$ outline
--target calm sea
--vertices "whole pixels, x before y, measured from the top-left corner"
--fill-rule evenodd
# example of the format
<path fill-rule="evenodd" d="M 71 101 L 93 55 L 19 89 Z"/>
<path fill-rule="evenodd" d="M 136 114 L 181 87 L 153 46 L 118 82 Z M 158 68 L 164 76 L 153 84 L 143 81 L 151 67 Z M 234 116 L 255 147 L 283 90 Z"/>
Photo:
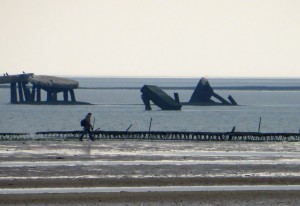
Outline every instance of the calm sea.
<path fill-rule="evenodd" d="M 157 85 L 163 88 L 171 96 L 177 91 L 182 102 L 188 101 L 199 79 L 153 78 L 72 78 L 79 81 L 80 88 L 75 91 L 77 101 L 91 102 L 95 105 L 60 106 L 36 105 L 16 105 L 10 104 L 10 90 L 6 88 L 0 88 L 0 132 L 27 132 L 32 133 L 40 131 L 63 130 L 80 130 L 80 120 L 90 111 L 95 118 L 95 129 L 125 131 L 132 124 L 131 130 L 148 130 L 150 119 L 153 118 L 151 130 L 186 131 L 230 131 L 234 125 L 237 131 L 257 131 L 260 117 L 262 117 L 261 132 L 299 132 L 300 126 L 300 88 L 300 79 L 209 79 L 211 85 L 220 96 L 227 98 L 230 94 L 241 106 L 232 107 L 228 106 L 183 106 L 182 111 L 162 111 L 154 105 L 152 111 L 145 111 L 141 98 L 140 88 L 145 84 Z M 275 86 L 278 90 L 272 91 Z M 61 93 L 59 100 L 63 98 Z"/>

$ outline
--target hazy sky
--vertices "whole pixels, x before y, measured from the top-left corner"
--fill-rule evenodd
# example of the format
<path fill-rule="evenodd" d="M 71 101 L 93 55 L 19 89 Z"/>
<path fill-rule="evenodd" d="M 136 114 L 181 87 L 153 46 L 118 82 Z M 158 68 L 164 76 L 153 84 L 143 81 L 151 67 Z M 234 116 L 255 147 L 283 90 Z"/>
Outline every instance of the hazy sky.
<path fill-rule="evenodd" d="M 32 72 L 38 74 L 61 75 L 108 76 L 202 77 L 300 77 L 300 0 L 146 0 L 0 0 L 0 65 L 1 71 L 11 73 Z"/>

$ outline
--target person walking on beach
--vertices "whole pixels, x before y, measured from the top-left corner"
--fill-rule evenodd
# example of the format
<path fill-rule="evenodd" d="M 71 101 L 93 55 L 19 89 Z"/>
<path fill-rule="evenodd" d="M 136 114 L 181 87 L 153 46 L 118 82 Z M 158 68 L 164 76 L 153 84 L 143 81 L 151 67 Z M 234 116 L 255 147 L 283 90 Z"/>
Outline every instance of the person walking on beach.
<path fill-rule="evenodd" d="M 93 127 L 91 123 L 91 118 L 92 114 L 90 113 L 89 112 L 83 120 L 81 120 L 81 126 L 83 126 L 83 128 L 84 132 L 82 134 L 79 139 L 81 141 L 83 141 L 83 138 L 85 134 L 88 134 L 91 140 L 93 141 L 95 140 L 91 132 L 92 129 L 93 131 Z"/>

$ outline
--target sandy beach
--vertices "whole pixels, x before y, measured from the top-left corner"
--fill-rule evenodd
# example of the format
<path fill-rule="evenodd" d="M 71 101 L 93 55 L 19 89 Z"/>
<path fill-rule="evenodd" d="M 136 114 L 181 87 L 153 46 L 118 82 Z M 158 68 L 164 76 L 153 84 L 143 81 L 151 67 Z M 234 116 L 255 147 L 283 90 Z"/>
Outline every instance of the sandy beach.
<path fill-rule="evenodd" d="M 257 143 L 241 142 L 194 142 L 172 141 L 167 142 L 157 141 L 98 141 L 92 142 L 87 140 L 80 142 L 75 140 L 69 141 L 59 140 L 61 141 L 0 141 L 0 185 L 0 189 L 57 188 L 110 187 L 195 186 L 266 185 L 300 185 L 300 142 L 261 142 Z M 184 191 L 176 192 L 127 192 L 73 193 L 57 194 L 53 193 L 35 194 L 0 194 L 1 204 L 26 205 L 160 205 L 298 205 L 300 198 L 300 190 L 266 191 L 254 191 L 206 191 L 188 192 Z"/>

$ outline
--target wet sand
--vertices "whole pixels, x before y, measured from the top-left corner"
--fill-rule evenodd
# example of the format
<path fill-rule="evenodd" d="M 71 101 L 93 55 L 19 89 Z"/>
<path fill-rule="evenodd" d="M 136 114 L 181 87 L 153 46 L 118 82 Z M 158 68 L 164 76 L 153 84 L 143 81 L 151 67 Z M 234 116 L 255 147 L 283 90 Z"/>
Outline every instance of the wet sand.
<path fill-rule="evenodd" d="M 93 142 L 87 141 L 82 142 L 74 141 L 0 141 L 0 188 L 27 188 L 104 187 L 165 186 L 238 185 L 300 185 L 300 142 L 262 142 L 258 143 L 240 142 L 188 142 L 132 141 L 97 141 Z M 159 192 L 137 193 L 123 192 L 115 194 L 111 193 L 57 194 L 0 195 L 0 204 L 10 204 L 21 205 L 25 204 L 48 205 L 62 204 L 67 205 L 122 205 L 126 204 L 133 205 L 197 205 L 202 204 L 217 205 L 297 205 L 300 201 L 300 191 L 221 191 L 217 192 Z"/>
<path fill-rule="evenodd" d="M 32 195 L 6 195 L 5 197 L 1 196 L 1 204 L 26 205 L 283 205 L 281 206 L 290 205 L 299 205 L 299 192 L 295 191 L 266 191 L 262 193 L 261 191 L 257 192 L 253 191 L 254 192 L 174 192 L 170 193 L 166 192 L 162 193 L 121 193 L 115 194 L 111 193 L 75 194 L 54 194 Z"/>

